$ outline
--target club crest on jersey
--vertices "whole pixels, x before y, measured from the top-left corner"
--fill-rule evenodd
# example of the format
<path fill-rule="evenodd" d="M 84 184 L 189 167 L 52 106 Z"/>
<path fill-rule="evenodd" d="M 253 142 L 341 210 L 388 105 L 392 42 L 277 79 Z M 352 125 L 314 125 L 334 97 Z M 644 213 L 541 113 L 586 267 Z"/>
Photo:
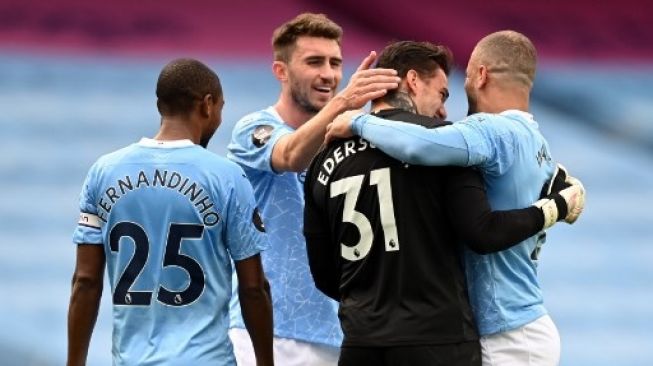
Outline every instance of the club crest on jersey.
<path fill-rule="evenodd" d="M 261 147 L 267 143 L 271 137 L 274 127 L 269 125 L 261 125 L 256 127 L 252 135 L 252 140 L 253 144 L 257 147 Z"/>
<path fill-rule="evenodd" d="M 253 216 L 252 220 L 254 225 L 257 230 L 261 232 L 265 232 L 265 227 L 258 208 L 254 208 Z"/>

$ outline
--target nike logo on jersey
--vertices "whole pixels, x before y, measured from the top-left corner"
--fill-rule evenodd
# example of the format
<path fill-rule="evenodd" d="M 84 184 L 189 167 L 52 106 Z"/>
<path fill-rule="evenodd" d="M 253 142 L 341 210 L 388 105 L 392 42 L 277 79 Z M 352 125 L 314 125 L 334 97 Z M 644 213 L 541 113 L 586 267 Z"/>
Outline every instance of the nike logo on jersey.
<path fill-rule="evenodd" d="M 544 161 L 548 162 L 552 160 L 547 150 L 545 145 L 543 144 L 541 148 L 538 152 L 536 156 L 537 161 L 539 166 L 541 166 Z"/>

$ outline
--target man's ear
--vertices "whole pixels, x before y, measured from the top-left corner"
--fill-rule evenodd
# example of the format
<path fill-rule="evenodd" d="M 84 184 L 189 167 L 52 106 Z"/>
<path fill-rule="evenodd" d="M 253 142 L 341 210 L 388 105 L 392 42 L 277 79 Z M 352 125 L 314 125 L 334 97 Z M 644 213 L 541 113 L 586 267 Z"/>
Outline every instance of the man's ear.
<path fill-rule="evenodd" d="M 275 60 L 272 65 L 272 69 L 273 73 L 277 79 L 281 82 L 286 82 L 288 79 L 288 66 L 285 62 L 277 60 Z"/>
<path fill-rule="evenodd" d="M 481 89 L 485 87 L 487 85 L 488 81 L 488 70 L 486 66 L 484 65 L 480 65 L 478 70 L 478 74 L 475 82 L 476 84 L 477 89 Z"/>
<path fill-rule="evenodd" d="M 211 116 L 212 110 L 212 106 L 214 105 L 215 101 L 211 93 L 205 95 L 201 102 L 200 111 L 201 115 L 205 118 L 209 118 Z"/>
<path fill-rule="evenodd" d="M 400 84 L 404 83 L 406 88 L 406 92 L 408 92 L 410 96 L 417 94 L 417 82 L 419 77 L 418 73 L 415 70 L 411 69 L 407 71 L 405 79 Z"/>

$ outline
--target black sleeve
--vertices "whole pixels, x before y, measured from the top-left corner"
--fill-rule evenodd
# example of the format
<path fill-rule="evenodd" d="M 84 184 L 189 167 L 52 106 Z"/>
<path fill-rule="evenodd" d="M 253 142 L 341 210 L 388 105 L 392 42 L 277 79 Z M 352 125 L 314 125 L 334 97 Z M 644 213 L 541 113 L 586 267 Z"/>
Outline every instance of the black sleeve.
<path fill-rule="evenodd" d="M 340 301 L 339 285 L 339 274 L 338 265 L 334 253 L 332 239 L 329 230 L 328 220 L 323 207 L 322 211 L 315 201 L 312 188 L 315 181 L 308 175 L 304 188 L 305 207 L 304 208 L 304 227 L 303 229 L 306 242 L 307 253 L 310 270 L 317 288 L 327 296 L 337 301 Z"/>
<path fill-rule="evenodd" d="M 452 173 L 446 187 L 447 206 L 449 217 L 456 232 L 466 245 L 478 254 L 487 254 L 507 249 L 534 235 L 543 229 L 544 222 L 544 216 L 539 208 L 532 206 L 526 208 L 502 211 L 492 211 L 487 196 L 484 183 L 479 173 L 472 169 L 464 168 L 451 168 Z"/>

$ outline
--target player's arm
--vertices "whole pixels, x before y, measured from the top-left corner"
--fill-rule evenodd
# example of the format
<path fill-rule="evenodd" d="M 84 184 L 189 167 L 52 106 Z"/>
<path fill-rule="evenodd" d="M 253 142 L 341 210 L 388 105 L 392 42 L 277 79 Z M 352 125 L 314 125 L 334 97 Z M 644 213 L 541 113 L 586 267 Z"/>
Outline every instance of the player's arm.
<path fill-rule="evenodd" d="M 311 273 L 317 289 L 318 289 L 327 296 L 337 301 L 340 301 L 339 280 L 336 261 L 331 249 L 333 245 L 329 236 L 324 234 L 311 233 L 305 232 L 308 258 Z"/>
<path fill-rule="evenodd" d="M 290 171 L 300 172 L 306 169 L 316 152 L 323 143 L 327 125 L 339 114 L 347 110 L 361 108 L 369 101 L 385 94 L 388 89 L 392 89 L 398 86 L 399 79 L 396 75 L 396 71 L 392 69 L 368 69 L 376 58 L 376 53 L 372 52 L 363 61 L 351 78 L 349 84 L 330 101 L 313 117 L 295 131 L 280 138 L 274 146 L 271 159 L 272 168 L 277 172 Z"/>
<path fill-rule="evenodd" d="M 340 301 L 339 283 L 339 270 L 337 260 L 337 255 L 334 251 L 334 243 L 329 230 L 329 224 L 324 212 L 325 208 L 318 205 L 314 197 L 314 192 L 316 179 L 315 174 L 317 162 L 322 160 L 318 157 L 309 170 L 304 188 L 304 196 L 305 200 L 304 213 L 304 224 L 303 228 L 306 244 L 309 267 L 317 289 L 318 289 L 327 296 L 337 301 Z"/>
<path fill-rule="evenodd" d="M 343 138 L 358 135 L 367 140 L 387 154 L 396 159 L 415 165 L 442 166 L 447 165 L 462 166 L 479 165 L 483 160 L 476 159 L 472 161 L 467 143 L 464 136 L 455 125 L 451 125 L 433 129 L 410 123 L 382 119 L 372 115 L 348 112 L 336 118 L 333 124 L 328 127 L 327 141 L 337 138 Z"/>
<path fill-rule="evenodd" d="M 103 287 L 103 281 L 105 262 L 105 253 L 102 245 L 84 244 L 78 244 L 77 249 L 76 265 L 72 280 L 72 291 L 68 314 L 68 349 L 67 366 L 85 365 L 92 332 L 97 318 Z"/>
<path fill-rule="evenodd" d="M 272 347 L 273 327 L 271 297 L 269 284 L 264 275 L 259 254 L 253 256 L 239 261 L 235 261 L 235 265 L 238 279 L 238 291 L 243 319 L 251 339 L 255 354 L 258 366 L 273 365 L 273 352 Z"/>
<path fill-rule="evenodd" d="M 469 169 L 457 169 L 447 184 L 447 191 L 445 195 L 448 199 L 447 205 L 451 221 L 460 238 L 474 251 L 480 254 L 487 254 L 507 249 L 534 235 L 540 231 L 552 225 L 557 221 L 559 217 L 551 218 L 549 212 L 535 205 L 526 208 L 502 211 L 492 211 L 481 176 L 476 171 Z M 554 199 L 555 195 L 560 196 L 559 192 L 553 192 L 545 198 L 553 200 L 551 204 L 555 206 L 556 214 L 560 211 L 561 219 L 565 218 L 569 203 L 563 199 Z"/>
<path fill-rule="evenodd" d="M 260 258 L 260 252 L 268 248 L 269 244 L 262 219 L 257 208 L 252 188 L 241 168 L 233 163 L 231 172 L 225 167 L 215 170 L 226 180 L 232 172 L 232 180 L 231 194 L 228 199 L 224 217 L 226 230 L 225 241 L 230 254 L 235 264 L 238 281 L 238 291 L 242 314 L 245 325 L 250 335 L 258 366 L 273 365 L 272 350 L 273 324 L 271 298 L 269 285 L 264 274 Z"/>

